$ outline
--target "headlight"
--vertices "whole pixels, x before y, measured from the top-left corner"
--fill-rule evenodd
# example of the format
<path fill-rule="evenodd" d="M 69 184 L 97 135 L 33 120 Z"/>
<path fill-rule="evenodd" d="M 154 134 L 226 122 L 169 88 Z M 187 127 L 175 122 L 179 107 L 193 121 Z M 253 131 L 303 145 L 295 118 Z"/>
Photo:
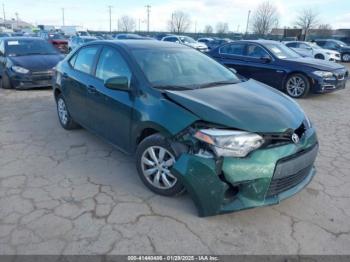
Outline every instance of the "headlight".
<path fill-rule="evenodd" d="M 248 155 L 252 151 L 258 148 L 264 143 L 264 139 L 258 134 L 241 131 L 222 130 L 216 129 L 204 129 L 196 132 L 194 137 L 210 145 L 212 149 L 218 156 L 231 157 L 244 157 Z"/>
<path fill-rule="evenodd" d="M 313 74 L 320 77 L 325 78 L 331 78 L 333 77 L 333 73 L 332 72 L 322 71 L 314 71 Z"/>
<path fill-rule="evenodd" d="M 22 74 L 26 74 L 29 73 L 29 70 L 25 68 L 18 66 L 12 66 L 11 68 L 14 72 Z"/>

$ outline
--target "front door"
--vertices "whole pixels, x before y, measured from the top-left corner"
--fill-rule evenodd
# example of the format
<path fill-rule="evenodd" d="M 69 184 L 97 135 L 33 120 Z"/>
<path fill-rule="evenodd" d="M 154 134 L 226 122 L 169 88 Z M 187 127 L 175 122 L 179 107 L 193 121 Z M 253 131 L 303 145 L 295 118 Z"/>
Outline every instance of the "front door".
<path fill-rule="evenodd" d="M 89 111 L 89 120 L 90 124 L 96 132 L 121 149 L 127 152 L 130 145 L 130 135 L 131 121 L 133 109 L 133 96 L 131 91 L 132 87 L 130 85 L 130 92 L 118 90 L 114 90 L 107 88 L 104 84 L 106 80 L 113 77 L 124 76 L 129 79 L 129 86 L 131 82 L 131 71 L 128 65 L 118 50 L 112 47 L 106 47 L 103 48 L 96 66 L 95 78 L 89 87 L 87 97 L 87 104 Z"/>

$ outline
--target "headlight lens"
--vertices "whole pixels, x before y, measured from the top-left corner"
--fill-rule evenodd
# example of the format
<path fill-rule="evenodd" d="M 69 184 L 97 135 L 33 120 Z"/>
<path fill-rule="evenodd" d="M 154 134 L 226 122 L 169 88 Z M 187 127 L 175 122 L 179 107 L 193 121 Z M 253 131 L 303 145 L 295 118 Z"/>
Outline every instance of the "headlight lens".
<path fill-rule="evenodd" d="M 11 67 L 14 72 L 22 74 L 26 74 L 29 73 L 29 70 L 25 68 L 18 66 L 13 66 Z"/>
<path fill-rule="evenodd" d="M 332 72 L 322 71 L 314 71 L 313 74 L 320 77 L 325 78 L 331 78 L 333 77 L 333 73 Z"/>
<path fill-rule="evenodd" d="M 264 143 L 264 139 L 258 134 L 241 131 L 237 131 L 214 129 L 203 129 L 196 132 L 194 136 L 199 140 L 206 143 L 210 145 L 212 149 L 218 156 L 231 157 L 244 157 L 248 155 L 252 151 L 258 148 Z"/>

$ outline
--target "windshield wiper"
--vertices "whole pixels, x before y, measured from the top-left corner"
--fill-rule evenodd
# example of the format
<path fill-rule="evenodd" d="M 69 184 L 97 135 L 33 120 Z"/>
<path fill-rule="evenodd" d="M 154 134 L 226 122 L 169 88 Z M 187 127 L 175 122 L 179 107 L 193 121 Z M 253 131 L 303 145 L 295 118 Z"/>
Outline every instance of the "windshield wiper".
<path fill-rule="evenodd" d="M 193 88 L 184 86 L 172 85 L 156 85 L 158 86 L 153 86 L 154 88 L 166 90 L 193 90 Z"/>
<path fill-rule="evenodd" d="M 223 85 L 236 84 L 240 81 L 236 81 L 230 80 L 228 81 L 220 81 L 207 83 L 199 85 L 199 88 L 204 88 L 216 86 Z"/>

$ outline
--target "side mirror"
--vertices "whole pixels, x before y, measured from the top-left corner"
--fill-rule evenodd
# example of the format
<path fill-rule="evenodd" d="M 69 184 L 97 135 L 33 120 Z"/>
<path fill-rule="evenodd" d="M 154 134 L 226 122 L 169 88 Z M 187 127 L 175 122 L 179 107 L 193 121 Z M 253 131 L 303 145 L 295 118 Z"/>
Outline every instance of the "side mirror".
<path fill-rule="evenodd" d="M 180 43 L 180 41 L 176 40 L 175 43 Z"/>
<path fill-rule="evenodd" d="M 260 57 L 260 60 L 265 63 L 268 63 L 272 61 L 271 57 L 268 55 L 264 55 Z"/>
<path fill-rule="evenodd" d="M 235 74 L 237 74 L 237 71 L 233 68 L 229 68 L 229 70 L 230 70 Z"/>
<path fill-rule="evenodd" d="M 108 88 L 113 90 L 128 91 L 130 90 L 129 86 L 129 82 L 128 78 L 124 76 L 119 76 L 121 77 L 114 77 L 110 78 L 105 81 L 105 86 Z"/>

